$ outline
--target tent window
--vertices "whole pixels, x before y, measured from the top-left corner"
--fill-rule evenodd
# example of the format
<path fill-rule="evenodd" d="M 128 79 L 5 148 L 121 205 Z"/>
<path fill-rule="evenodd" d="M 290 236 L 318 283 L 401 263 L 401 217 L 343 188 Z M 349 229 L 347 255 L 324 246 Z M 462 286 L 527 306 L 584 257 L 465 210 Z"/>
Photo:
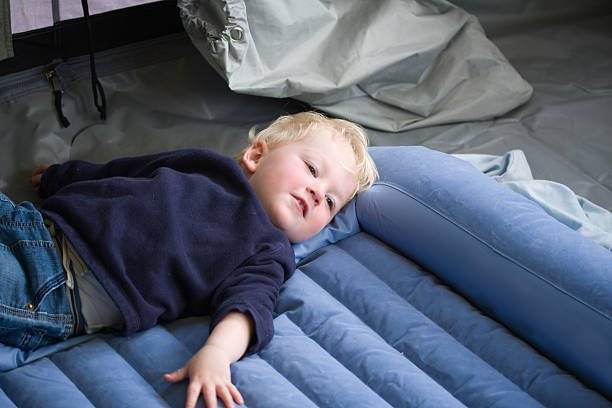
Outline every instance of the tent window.
<path fill-rule="evenodd" d="M 83 10 L 80 0 L 55 0 L 51 1 L 29 0 L 10 0 L 11 28 L 13 34 L 20 33 L 42 28 L 51 27 L 54 23 L 54 10 L 56 15 L 56 21 L 61 21 L 83 17 Z M 89 0 L 89 11 L 91 15 L 98 14 L 117 9 L 125 8 L 142 4 L 155 2 L 157 0 Z"/>

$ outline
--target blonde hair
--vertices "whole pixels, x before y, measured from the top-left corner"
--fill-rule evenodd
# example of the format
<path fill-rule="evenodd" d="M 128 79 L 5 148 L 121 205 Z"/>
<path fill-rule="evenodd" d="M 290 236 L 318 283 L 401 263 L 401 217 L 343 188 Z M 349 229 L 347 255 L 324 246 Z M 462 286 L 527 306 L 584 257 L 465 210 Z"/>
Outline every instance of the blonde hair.
<path fill-rule="evenodd" d="M 315 112 L 302 112 L 297 114 L 281 116 L 266 128 L 257 133 L 254 126 L 249 130 L 249 139 L 251 143 L 261 140 L 265 141 L 270 149 L 299 141 L 305 138 L 315 129 L 324 128 L 333 130 L 337 136 L 344 138 L 350 145 L 355 156 L 357 184 L 351 195 L 351 199 L 355 194 L 365 191 L 372 186 L 379 176 L 374 162 L 368 152 L 368 137 L 364 129 L 355 123 L 341 119 L 329 118 L 322 114 Z M 242 158 L 247 147 L 233 157 L 244 169 Z"/>

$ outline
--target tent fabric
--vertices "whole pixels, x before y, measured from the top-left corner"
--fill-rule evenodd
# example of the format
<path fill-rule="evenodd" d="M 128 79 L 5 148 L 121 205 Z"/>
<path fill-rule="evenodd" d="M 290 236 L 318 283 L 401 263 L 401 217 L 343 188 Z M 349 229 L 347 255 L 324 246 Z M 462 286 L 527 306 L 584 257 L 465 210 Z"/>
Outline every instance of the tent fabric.
<path fill-rule="evenodd" d="M 532 88 L 516 71 L 492 42 L 488 40 L 476 18 L 446 1 L 390 0 L 371 2 L 305 0 L 280 3 L 271 1 L 262 2 L 178 0 L 184 25 L 194 44 L 234 91 L 268 97 L 292 97 L 333 115 L 346 118 L 375 129 L 395 131 L 460 121 L 489 119 L 503 114 L 526 102 L 531 96 Z"/>
<path fill-rule="evenodd" d="M 49 27 L 58 22 L 83 17 L 84 14 L 82 0 L 58 0 L 42 1 L 20 0 L 2 0 L 2 2 L 10 2 L 12 23 L 11 31 L 16 34 Z M 159 0 L 87 0 L 90 15 L 98 14 L 106 12 L 157 1 Z"/>
<path fill-rule="evenodd" d="M 12 37 L 11 26 L 9 0 L 0 0 L 0 60 L 12 57 L 13 56 Z"/>

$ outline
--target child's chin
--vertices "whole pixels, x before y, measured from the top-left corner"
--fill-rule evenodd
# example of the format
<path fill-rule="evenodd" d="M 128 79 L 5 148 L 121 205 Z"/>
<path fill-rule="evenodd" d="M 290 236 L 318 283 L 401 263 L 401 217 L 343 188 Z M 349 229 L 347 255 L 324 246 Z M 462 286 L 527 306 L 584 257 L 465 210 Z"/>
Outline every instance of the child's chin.
<path fill-rule="evenodd" d="M 293 237 L 288 235 L 289 240 L 291 244 L 298 244 L 298 243 L 306 241 L 308 239 L 304 239 Z"/>
<path fill-rule="evenodd" d="M 300 243 L 306 241 L 315 236 L 318 232 L 318 231 L 314 233 L 300 233 L 302 234 L 297 233 L 291 234 L 287 234 L 290 242 L 294 244 Z"/>
<path fill-rule="evenodd" d="M 292 244 L 298 243 L 306 241 L 316 235 L 322 228 L 321 228 L 316 231 L 312 231 L 312 226 L 309 228 L 305 228 L 307 226 L 294 218 L 293 214 L 281 213 L 277 213 L 271 220 L 276 227 L 285 233 Z"/>

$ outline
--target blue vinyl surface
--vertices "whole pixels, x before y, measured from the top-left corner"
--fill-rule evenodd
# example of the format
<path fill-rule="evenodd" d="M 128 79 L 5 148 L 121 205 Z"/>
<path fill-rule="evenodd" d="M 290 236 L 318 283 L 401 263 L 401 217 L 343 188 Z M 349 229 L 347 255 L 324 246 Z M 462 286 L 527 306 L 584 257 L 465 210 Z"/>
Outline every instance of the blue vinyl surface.
<path fill-rule="evenodd" d="M 607 388 L 612 368 L 607 359 L 612 345 L 596 341 L 608 335 L 610 287 L 603 272 L 611 262 L 611 254 L 553 220 L 534 205 L 456 158 L 423 148 L 372 149 L 381 173 L 381 182 L 356 200 L 335 226 L 337 232 L 321 234 L 319 242 L 308 243 L 315 252 L 302 254 L 298 270 L 283 286 L 276 306 L 275 337 L 265 349 L 232 365 L 232 377 L 249 407 L 519 407 L 611 407 Z M 183 407 L 187 383 L 167 384 L 161 376 L 182 366 L 202 345 L 208 335 L 208 317 L 185 319 L 124 338 L 100 334 L 79 337 L 28 355 L 9 348 L 0 348 L 0 406 L 16 407 L 116 406 Z M 564 341 L 550 339 L 550 330 Z"/>

